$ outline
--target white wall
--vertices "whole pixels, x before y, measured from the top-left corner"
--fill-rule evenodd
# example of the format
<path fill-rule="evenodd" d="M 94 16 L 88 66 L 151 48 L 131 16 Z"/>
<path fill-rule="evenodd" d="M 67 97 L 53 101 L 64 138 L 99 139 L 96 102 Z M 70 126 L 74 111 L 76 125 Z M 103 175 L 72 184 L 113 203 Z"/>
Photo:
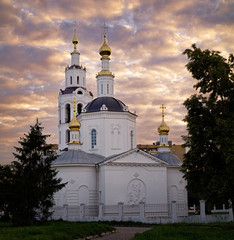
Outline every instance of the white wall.
<path fill-rule="evenodd" d="M 66 187 L 55 194 L 55 201 L 58 205 L 62 206 L 65 204 L 71 205 L 78 206 L 86 200 L 85 204 L 90 205 L 98 204 L 98 195 L 96 181 L 96 168 L 93 166 L 64 166 L 62 167 L 57 167 L 58 173 L 57 177 L 62 178 L 63 183 L 67 182 Z M 58 201 L 58 197 L 60 200 Z"/>
<path fill-rule="evenodd" d="M 168 196 L 169 204 L 171 201 L 182 202 L 187 202 L 187 191 L 185 187 L 186 187 L 187 183 L 185 179 L 183 178 L 183 174 L 180 170 L 180 167 L 168 167 L 167 172 L 168 191 Z"/>
<path fill-rule="evenodd" d="M 79 117 L 79 121 L 81 122 L 81 141 L 83 142 L 82 149 L 83 150 L 90 153 L 96 153 L 106 157 L 124 152 L 131 149 L 131 138 L 130 133 L 132 129 L 133 133 L 133 148 L 137 147 L 136 146 L 136 116 L 128 112 L 118 112 L 100 111 L 98 112 L 81 114 Z M 91 147 L 91 130 L 96 128 L 97 134 L 97 145 L 93 150 Z"/>
<path fill-rule="evenodd" d="M 104 204 L 109 205 L 117 204 L 120 202 L 127 204 L 138 204 L 141 200 L 148 204 L 159 203 L 167 203 L 167 175 L 165 167 L 156 167 L 126 166 L 100 166 L 100 182 L 101 200 Z"/>

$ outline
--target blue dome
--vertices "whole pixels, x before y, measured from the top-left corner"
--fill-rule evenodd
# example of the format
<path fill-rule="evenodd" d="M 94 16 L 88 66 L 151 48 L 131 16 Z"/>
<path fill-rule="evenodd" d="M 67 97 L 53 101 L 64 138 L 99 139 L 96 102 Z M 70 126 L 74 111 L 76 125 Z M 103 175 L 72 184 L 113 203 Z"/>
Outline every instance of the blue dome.
<path fill-rule="evenodd" d="M 161 160 L 162 160 L 166 162 L 170 165 L 173 166 L 180 166 L 182 164 L 180 160 L 176 155 L 169 153 L 156 153 L 158 154 L 153 154 L 153 155 Z"/>
<path fill-rule="evenodd" d="M 125 104 L 121 101 L 112 97 L 99 97 L 93 100 L 90 103 L 89 102 L 85 108 L 86 110 L 86 112 L 94 112 L 101 111 L 101 108 L 105 105 L 106 109 L 107 107 L 106 111 L 107 111 L 123 112 L 124 110 Z"/>

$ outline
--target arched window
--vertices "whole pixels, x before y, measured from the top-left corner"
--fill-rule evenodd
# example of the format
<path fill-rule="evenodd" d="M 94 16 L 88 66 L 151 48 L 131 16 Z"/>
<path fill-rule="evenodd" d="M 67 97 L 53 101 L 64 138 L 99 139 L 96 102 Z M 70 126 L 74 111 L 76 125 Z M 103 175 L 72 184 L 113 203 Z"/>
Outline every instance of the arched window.
<path fill-rule="evenodd" d="M 77 84 L 79 84 L 79 76 L 77 76 Z"/>
<path fill-rule="evenodd" d="M 97 145 L 97 141 L 96 138 L 97 133 L 95 129 L 92 129 L 91 132 L 91 145 L 92 149 Z"/>
<path fill-rule="evenodd" d="M 61 124 L 61 108 L 59 104 L 58 114 L 59 116 L 58 115 L 59 119 L 59 124 Z"/>
<path fill-rule="evenodd" d="M 66 143 L 70 142 L 70 130 L 66 130 Z"/>
<path fill-rule="evenodd" d="M 81 114 L 82 110 L 82 104 L 79 103 L 77 106 L 77 111 L 78 115 Z"/>
<path fill-rule="evenodd" d="M 107 94 L 109 94 L 109 84 L 107 84 Z"/>
<path fill-rule="evenodd" d="M 101 84 L 101 94 L 103 94 L 103 84 Z"/>
<path fill-rule="evenodd" d="M 130 139 L 131 143 L 131 149 L 133 149 L 133 131 L 131 130 L 130 134 L 130 138 L 131 140 Z"/>
<path fill-rule="evenodd" d="M 72 84 L 72 76 L 70 76 L 70 84 Z"/>
<path fill-rule="evenodd" d="M 70 121 L 70 104 L 66 104 L 65 109 L 65 123 L 69 123 Z"/>

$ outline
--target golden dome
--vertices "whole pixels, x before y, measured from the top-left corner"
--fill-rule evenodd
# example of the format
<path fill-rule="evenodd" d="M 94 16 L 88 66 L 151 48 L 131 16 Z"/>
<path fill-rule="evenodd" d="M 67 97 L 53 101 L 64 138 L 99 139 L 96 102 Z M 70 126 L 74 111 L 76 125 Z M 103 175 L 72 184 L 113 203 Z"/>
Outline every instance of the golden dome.
<path fill-rule="evenodd" d="M 168 134 L 168 133 L 170 129 L 164 121 L 164 119 L 163 117 L 161 125 L 158 127 L 158 130 L 159 134 Z"/>
<path fill-rule="evenodd" d="M 109 57 L 111 54 L 111 49 L 108 45 L 106 41 L 106 35 L 104 35 L 104 42 L 100 49 L 99 50 L 99 54 L 103 57 Z"/>
<path fill-rule="evenodd" d="M 167 108 L 163 105 L 165 104 L 162 104 L 162 107 L 160 107 L 162 110 L 162 122 L 160 126 L 159 125 L 158 130 L 159 134 L 168 134 L 168 133 L 170 129 L 167 125 L 164 120 L 164 110 Z"/>
<path fill-rule="evenodd" d="M 70 102 L 74 104 L 73 109 L 73 113 L 74 111 L 72 121 L 70 122 L 68 126 L 69 126 L 70 130 L 77 130 L 77 131 L 81 128 L 81 124 L 80 123 L 77 119 L 76 117 L 75 110 L 76 103 L 77 103 L 79 102 L 74 99 L 74 100 Z"/>
<path fill-rule="evenodd" d="M 69 125 L 70 130 L 77 130 L 77 131 L 81 128 L 81 124 L 80 123 L 77 119 L 75 115 L 75 112 L 72 119 L 73 120 L 69 123 L 68 127 Z"/>
<path fill-rule="evenodd" d="M 77 53 L 78 53 L 77 49 L 76 48 L 77 43 L 78 45 L 78 40 L 76 32 L 76 27 L 74 30 L 74 36 L 72 42 L 74 45 L 74 51 L 72 52 Z"/>

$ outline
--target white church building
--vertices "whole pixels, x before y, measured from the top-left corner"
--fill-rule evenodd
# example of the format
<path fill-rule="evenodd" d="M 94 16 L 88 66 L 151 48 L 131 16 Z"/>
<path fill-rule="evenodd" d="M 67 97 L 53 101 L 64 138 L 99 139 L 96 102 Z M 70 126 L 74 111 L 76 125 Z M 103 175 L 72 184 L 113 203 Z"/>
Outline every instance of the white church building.
<path fill-rule="evenodd" d="M 162 106 L 162 122 L 158 129 L 160 140 L 160 144 L 157 154 L 153 155 L 136 148 L 136 121 L 137 115 L 129 110 L 127 105 L 114 96 L 114 75 L 110 70 L 109 66 L 111 51 L 104 34 L 104 40 L 99 52 L 101 56 L 101 70 L 96 74 L 97 84 L 97 98 L 86 88 L 86 69 L 80 65 L 80 54 L 77 49 L 78 40 L 75 28 L 73 40 L 74 49 L 71 55 L 71 64 L 65 68 L 65 89 L 59 91 L 58 104 L 59 155 L 53 165 L 58 171 L 58 177 L 62 178 L 62 182 L 67 182 L 66 186 L 54 195 L 54 218 L 61 218 L 71 220 L 78 220 L 87 217 L 102 219 L 106 218 L 124 220 L 124 216 L 128 216 L 128 220 L 134 217 L 143 221 L 142 216 L 164 215 L 169 216 L 171 212 L 171 203 L 175 202 L 181 205 L 184 211 L 187 207 L 187 198 L 186 183 L 180 170 L 181 162 L 178 157 L 170 153 L 170 147 L 168 143 L 169 128 L 164 121 L 164 106 Z M 182 214 L 187 215 L 186 210 Z"/>

